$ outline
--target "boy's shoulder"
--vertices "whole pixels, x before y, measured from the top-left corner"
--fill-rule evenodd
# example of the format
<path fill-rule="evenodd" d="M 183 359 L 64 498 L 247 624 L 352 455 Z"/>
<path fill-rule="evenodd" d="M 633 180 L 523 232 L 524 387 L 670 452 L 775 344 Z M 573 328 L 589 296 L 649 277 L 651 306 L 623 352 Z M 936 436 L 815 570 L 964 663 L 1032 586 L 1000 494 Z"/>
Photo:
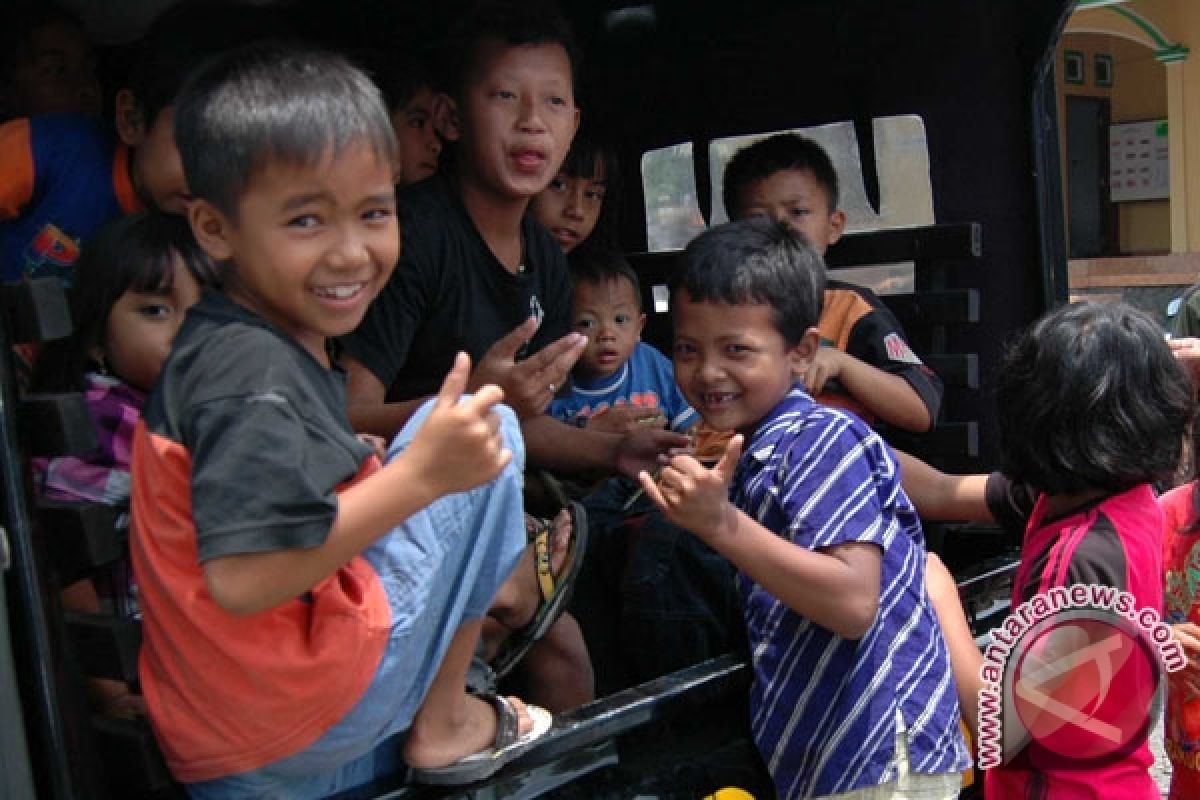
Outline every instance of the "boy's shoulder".
<path fill-rule="evenodd" d="M 266 391 L 293 392 L 302 399 L 307 393 L 323 396 L 334 375 L 308 355 L 299 344 L 258 317 L 218 292 L 210 290 L 191 308 L 174 341 L 154 394 L 171 406 L 197 406 L 213 400 Z"/>
<path fill-rule="evenodd" d="M 808 393 L 797 384 L 759 424 L 754 434 L 746 444 L 746 453 L 765 464 L 777 460 L 791 468 L 810 463 L 827 456 L 843 457 L 848 451 L 853 458 L 877 460 L 883 458 L 894 460 L 880 436 L 856 415 L 814 401 Z"/>

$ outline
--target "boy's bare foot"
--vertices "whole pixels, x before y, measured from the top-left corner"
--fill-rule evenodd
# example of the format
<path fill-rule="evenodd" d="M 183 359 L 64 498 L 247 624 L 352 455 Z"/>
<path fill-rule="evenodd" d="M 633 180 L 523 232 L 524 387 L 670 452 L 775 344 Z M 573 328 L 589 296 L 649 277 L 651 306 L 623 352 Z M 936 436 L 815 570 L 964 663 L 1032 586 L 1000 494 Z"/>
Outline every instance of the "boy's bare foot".
<path fill-rule="evenodd" d="M 507 634 L 520 629 L 531 623 L 542 601 L 542 596 L 537 577 L 535 544 L 531 543 L 526 549 L 512 574 L 500 588 L 488 615 L 502 626 L 485 625 L 485 643 L 488 647 L 490 657 L 494 652 L 492 637 L 498 636 L 502 640 Z M 563 508 L 552 520 L 553 528 L 550 538 L 550 573 L 557 578 L 561 576 L 570 548 L 573 523 L 569 511 Z M 527 518 L 527 524 L 537 521 L 532 518 Z"/>
<path fill-rule="evenodd" d="M 414 768 L 432 768 L 450 765 L 471 754 L 487 750 L 495 741 L 498 722 L 497 710 L 486 700 L 464 693 L 457 713 L 442 715 L 418 715 L 406 738 L 403 755 L 407 764 Z M 524 704 L 519 698 L 507 697 L 518 718 L 518 737 L 532 730 L 533 722 Z"/>

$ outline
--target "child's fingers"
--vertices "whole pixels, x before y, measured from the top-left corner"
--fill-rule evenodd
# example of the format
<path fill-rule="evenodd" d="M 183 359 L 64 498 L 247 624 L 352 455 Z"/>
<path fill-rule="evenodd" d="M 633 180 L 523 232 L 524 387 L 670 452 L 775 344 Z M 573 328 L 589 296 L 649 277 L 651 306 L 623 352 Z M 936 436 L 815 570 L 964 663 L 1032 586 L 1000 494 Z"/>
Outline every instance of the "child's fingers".
<path fill-rule="evenodd" d="M 456 355 L 453 365 L 444 379 L 438 395 L 436 406 L 440 408 L 454 406 L 465 390 L 471 367 L 470 357 L 464 352 L 460 352 Z"/>
<path fill-rule="evenodd" d="M 482 416 L 488 414 L 494 406 L 504 401 L 504 390 L 492 383 L 481 387 L 460 403 L 462 410 L 469 414 Z"/>
<path fill-rule="evenodd" d="M 666 501 L 653 477 L 648 472 L 643 470 L 638 475 L 638 480 L 641 487 L 645 493 L 660 510 L 666 511 L 668 506 Z"/>
<path fill-rule="evenodd" d="M 727 485 L 731 482 L 742 453 L 744 438 L 742 434 L 736 434 L 728 442 L 720 460 L 712 470 L 722 483 Z"/>

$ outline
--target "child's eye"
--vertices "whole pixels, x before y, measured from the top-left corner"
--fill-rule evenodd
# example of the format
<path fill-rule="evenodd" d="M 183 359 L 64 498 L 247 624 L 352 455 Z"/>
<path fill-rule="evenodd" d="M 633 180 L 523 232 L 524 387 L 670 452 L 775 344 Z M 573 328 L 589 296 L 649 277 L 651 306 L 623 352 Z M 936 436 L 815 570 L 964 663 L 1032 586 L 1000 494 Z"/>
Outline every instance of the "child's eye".
<path fill-rule="evenodd" d="M 548 188 L 557 191 L 564 191 L 567 187 L 566 179 L 560 176 L 557 176 L 548 184 Z"/>
<path fill-rule="evenodd" d="M 585 193 L 585 198 L 592 201 L 601 202 L 605 199 L 605 187 L 590 187 Z"/>
<path fill-rule="evenodd" d="M 580 319 L 575 322 L 575 326 L 578 330 L 583 331 L 589 330 L 595 326 L 595 321 L 591 319 Z"/>
<path fill-rule="evenodd" d="M 695 354 L 695 348 L 688 344 L 679 343 L 673 346 L 673 353 L 676 358 L 683 358 Z"/>
<path fill-rule="evenodd" d="M 362 216 L 364 220 L 371 222 L 377 222 L 386 220 L 394 215 L 393 209 L 384 207 L 380 207 L 366 210 Z"/>
<path fill-rule="evenodd" d="M 735 356 L 743 356 L 750 352 L 750 348 L 744 345 L 731 343 L 725 346 L 725 351 L 728 355 Z"/>
<path fill-rule="evenodd" d="M 805 208 L 794 207 L 789 210 L 789 214 L 794 217 L 806 217 L 811 213 L 809 209 Z"/>
<path fill-rule="evenodd" d="M 516 95 L 514 92 L 504 89 L 493 90 L 492 95 L 494 98 L 506 100 L 515 99 Z"/>
<path fill-rule="evenodd" d="M 320 224 L 319 218 L 314 214 L 304 214 L 288 220 L 287 225 L 291 227 L 306 229 L 314 228 Z"/>
<path fill-rule="evenodd" d="M 616 323 L 623 326 L 627 324 L 631 321 L 632 317 L 626 314 L 617 314 L 614 318 Z"/>
<path fill-rule="evenodd" d="M 427 123 L 427 117 L 423 114 L 415 114 L 408 117 L 408 127 L 420 130 L 424 128 Z"/>
<path fill-rule="evenodd" d="M 173 313 L 172 307 L 168 305 L 160 303 L 146 303 L 138 307 L 138 313 L 143 316 L 155 319 L 157 319 L 169 316 Z"/>
<path fill-rule="evenodd" d="M 567 103 L 564 97 L 556 95 L 552 95 L 547 98 L 547 103 L 553 106 L 561 107 L 565 107 Z"/>

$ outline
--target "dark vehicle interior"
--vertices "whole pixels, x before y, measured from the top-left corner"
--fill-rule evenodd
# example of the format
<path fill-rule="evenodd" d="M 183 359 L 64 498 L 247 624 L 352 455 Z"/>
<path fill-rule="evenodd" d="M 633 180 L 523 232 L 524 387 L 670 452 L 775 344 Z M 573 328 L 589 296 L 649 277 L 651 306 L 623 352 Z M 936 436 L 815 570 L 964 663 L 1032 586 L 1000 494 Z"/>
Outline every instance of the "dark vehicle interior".
<path fill-rule="evenodd" d="M 859 222 L 827 255 L 830 269 L 896 264 L 907 279 L 884 299 L 904 324 L 915 350 L 945 380 L 946 396 L 937 430 L 922 437 L 892 441 L 947 471 L 987 471 L 998 461 L 991 376 L 1007 337 L 1067 296 L 1053 65 L 1054 48 L 1073 5 L 1069 0 L 918 0 L 805 0 L 728 3 L 660 0 L 631 5 L 610 0 L 576 0 L 563 4 L 584 54 L 578 101 L 585 115 L 619 150 L 623 192 L 619 237 L 641 277 L 650 318 L 645 339 L 669 348 L 669 315 L 660 291 L 686 232 L 721 219 L 715 181 L 735 137 L 817 127 L 846 144 L 837 163 L 857 165 Z M 26 467 L 29 457 L 85 450 L 92 434 L 79 396 L 17 396 L 11 357 L 1 361 L 0 451 L 4 460 L 0 574 L 0 796 L 19 798 L 178 797 L 182 791 L 168 777 L 147 724 L 90 717 L 80 684 L 85 673 L 135 680 L 139 630 L 135 622 L 61 612 L 56 588 L 115 559 L 125 544 L 114 536 L 112 511 L 88 507 L 52 507 L 32 501 Z M 403 777 L 371 789 L 371 796 L 398 797 L 691 796 L 734 783 L 768 791 L 740 766 L 750 759 L 744 711 L 748 667 L 736 657 L 726 656 L 615 694 L 558 717 L 553 732 L 529 754 L 482 785 L 449 792 L 403 786 Z M 302 30 L 322 31 L 334 46 L 368 42 L 404 47 L 428 41 L 463 12 L 464 2 L 352 0 L 276 4 Z M 929 543 L 952 568 L 979 635 L 1005 611 L 1015 545 L 994 528 L 930 525 Z M 61 337 L 70 324 L 60 290 L 29 282 L 4 288 L 6 325 L 0 347 Z M 893 160 L 917 154 L 899 184 Z M 675 159 L 656 173 L 655 158 Z"/>

